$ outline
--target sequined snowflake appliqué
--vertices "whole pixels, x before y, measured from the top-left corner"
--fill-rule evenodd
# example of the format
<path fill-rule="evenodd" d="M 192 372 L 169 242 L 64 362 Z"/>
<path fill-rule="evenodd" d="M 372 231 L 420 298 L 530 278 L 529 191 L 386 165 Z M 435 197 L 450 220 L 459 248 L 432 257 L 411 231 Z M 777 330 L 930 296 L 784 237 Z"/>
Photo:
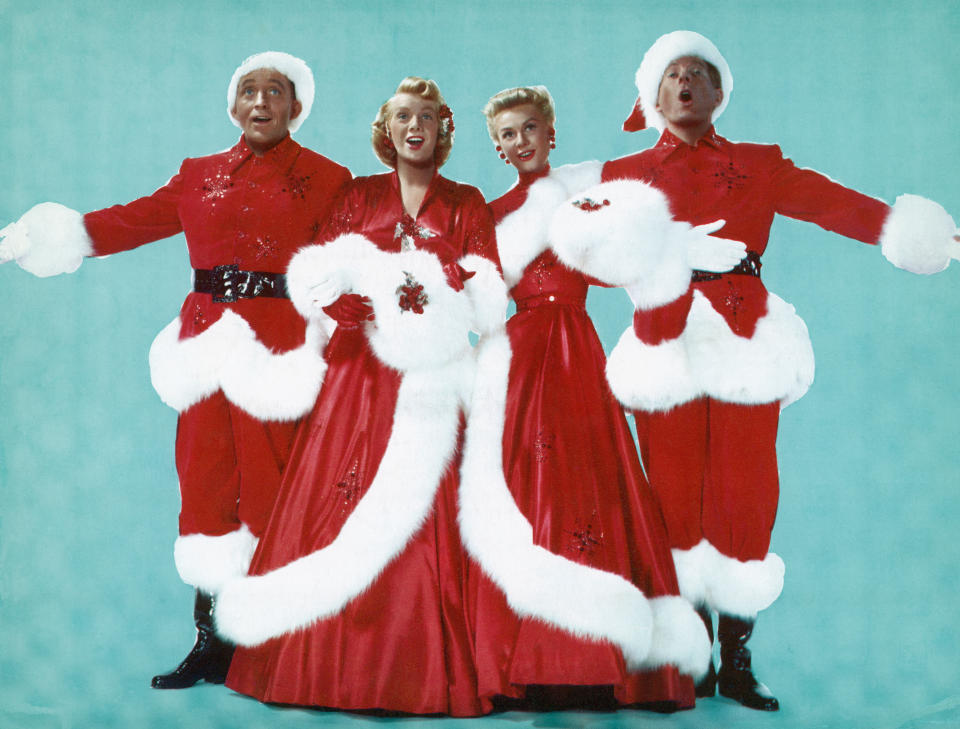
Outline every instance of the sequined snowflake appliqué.
<path fill-rule="evenodd" d="M 360 490 L 359 459 L 354 460 L 344 477 L 339 481 L 335 485 L 341 505 L 341 511 L 346 512 L 357 498 Z"/>
<path fill-rule="evenodd" d="M 574 529 L 565 531 L 570 537 L 567 549 L 579 557 L 588 557 L 593 555 L 598 549 L 602 548 L 603 532 L 595 530 L 594 523 L 597 519 L 597 514 L 595 510 L 585 525 L 580 518 L 576 519 Z"/>
<path fill-rule="evenodd" d="M 203 199 L 214 204 L 225 197 L 227 193 L 233 186 L 233 182 L 228 174 L 223 172 L 218 172 L 215 174 L 204 178 L 201 189 L 203 194 Z"/>

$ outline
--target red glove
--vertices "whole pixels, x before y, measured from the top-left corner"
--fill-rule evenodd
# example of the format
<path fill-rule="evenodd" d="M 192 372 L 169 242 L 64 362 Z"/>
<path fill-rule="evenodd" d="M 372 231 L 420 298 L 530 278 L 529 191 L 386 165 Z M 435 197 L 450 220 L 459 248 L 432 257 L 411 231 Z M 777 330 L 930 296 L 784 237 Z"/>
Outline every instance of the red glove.
<path fill-rule="evenodd" d="M 349 329 L 357 328 L 363 321 L 370 321 L 374 319 L 374 311 L 370 303 L 370 298 L 357 294 L 344 294 L 331 304 L 323 308 L 323 311 L 337 322 L 339 326 Z"/>
<path fill-rule="evenodd" d="M 457 263 L 451 262 L 442 265 L 448 285 L 456 291 L 462 291 L 464 288 L 464 282 L 476 275 L 476 271 L 470 272 L 467 271 Z"/>

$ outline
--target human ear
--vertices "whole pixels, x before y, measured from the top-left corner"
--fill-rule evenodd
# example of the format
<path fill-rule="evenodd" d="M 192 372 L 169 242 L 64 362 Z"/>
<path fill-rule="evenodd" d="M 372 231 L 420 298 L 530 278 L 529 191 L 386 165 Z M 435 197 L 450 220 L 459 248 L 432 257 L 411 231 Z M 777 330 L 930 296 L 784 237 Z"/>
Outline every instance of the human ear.
<path fill-rule="evenodd" d="M 294 119 L 298 117 L 302 111 L 302 105 L 300 101 L 295 99 L 292 103 L 291 108 L 290 120 Z"/>

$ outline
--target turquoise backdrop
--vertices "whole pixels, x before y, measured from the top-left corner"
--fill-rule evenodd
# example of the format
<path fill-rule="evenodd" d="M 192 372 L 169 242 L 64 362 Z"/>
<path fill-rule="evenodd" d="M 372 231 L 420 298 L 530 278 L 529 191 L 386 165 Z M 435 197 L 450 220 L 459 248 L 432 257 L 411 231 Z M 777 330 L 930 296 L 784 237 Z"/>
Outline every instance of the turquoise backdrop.
<path fill-rule="evenodd" d="M 364 175 L 382 170 L 368 144 L 370 120 L 405 74 L 436 78 L 456 114 L 456 146 L 444 173 L 496 197 L 514 181 L 493 150 L 479 111 L 488 97 L 503 87 L 543 82 L 559 106 L 554 164 L 616 157 L 653 145 L 656 133 L 625 134 L 619 129 L 635 98 L 633 75 L 644 50 L 662 33 L 683 27 L 713 38 L 732 66 L 736 86 L 718 130 L 731 139 L 779 143 L 795 161 L 890 202 L 903 191 L 931 197 L 959 217 L 960 7 L 954 0 L 859 1 L 557 0 L 462 2 L 196 0 L 139 2 L 0 0 L 0 226 L 47 199 L 84 211 L 136 198 L 163 184 L 184 158 L 225 149 L 238 137 L 225 112 L 225 86 L 238 62 L 253 52 L 279 48 L 304 58 L 318 74 L 317 103 L 296 138 Z M 960 726 L 960 542 L 957 367 L 960 266 L 923 278 L 892 268 L 875 249 L 795 221 L 777 219 L 763 270 L 769 288 L 794 304 L 810 328 L 819 366 L 812 391 L 783 413 L 780 437 L 781 507 L 772 547 L 788 564 L 784 594 L 761 618 L 754 641 L 756 668 L 782 701 L 779 715 L 759 714 L 717 698 L 681 714 L 508 714 L 475 721 L 433 719 L 432 727 L 867 727 L 883 729 Z M 418 719 L 391 720 L 267 707 L 212 685 L 181 692 L 153 692 L 149 677 L 176 664 L 191 644 L 192 592 L 179 581 L 171 558 L 179 503 L 172 449 L 176 415 L 151 390 L 146 358 L 151 339 L 176 313 L 190 280 L 184 240 L 180 236 L 127 254 L 85 263 L 76 274 L 39 281 L 11 264 L 0 270 L 0 726 L 18 729 L 419 725 Z M 589 305 L 608 351 L 631 317 L 622 292 L 592 293 Z"/>

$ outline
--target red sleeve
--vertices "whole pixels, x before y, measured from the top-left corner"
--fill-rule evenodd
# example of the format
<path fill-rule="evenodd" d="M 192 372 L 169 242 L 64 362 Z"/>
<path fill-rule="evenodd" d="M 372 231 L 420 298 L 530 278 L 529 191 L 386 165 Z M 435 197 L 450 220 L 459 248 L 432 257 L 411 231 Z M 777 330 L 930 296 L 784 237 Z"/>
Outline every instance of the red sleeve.
<path fill-rule="evenodd" d="M 463 255 L 474 254 L 490 259 L 500 271 L 500 263 L 497 248 L 494 219 L 490 209 L 477 189 L 465 202 L 466 209 L 462 217 L 464 249 Z"/>
<path fill-rule="evenodd" d="M 877 243 L 884 223 L 891 208 L 883 201 L 863 194 L 848 188 L 815 171 L 798 167 L 789 159 L 783 158 L 779 147 L 772 147 L 777 156 L 771 187 L 776 212 L 794 218 L 814 223 L 827 230 L 870 244 Z"/>
<path fill-rule="evenodd" d="M 183 165 L 181 170 L 165 185 L 152 194 L 124 205 L 118 205 L 88 213 L 84 217 L 85 227 L 93 242 L 95 256 L 102 256 L 133 249 L 145 244 L 175 235 L 183 230 L 177 207 L 183 187 Z"/>

